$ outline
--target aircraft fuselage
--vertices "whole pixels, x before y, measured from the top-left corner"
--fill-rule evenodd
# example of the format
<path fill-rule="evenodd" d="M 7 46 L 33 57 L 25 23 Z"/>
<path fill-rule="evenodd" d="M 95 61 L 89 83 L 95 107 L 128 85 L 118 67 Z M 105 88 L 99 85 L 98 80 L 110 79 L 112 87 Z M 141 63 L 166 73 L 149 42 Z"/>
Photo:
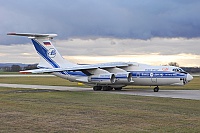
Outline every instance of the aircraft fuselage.
<path fill-rule="evenodd" d="M 179 86 L 184 85 L 190 81 L 191 79 L 192 81 L 192 76 L 188 73 L 177 67 L 171 66 L 153 66 L 141 64 L 136 65 L 133 63 L 135 65 L 121 68 L 122 69 L 130 73 L 131 73 L 131 81 L 127 82 L 129 81 L 124 80 L 124 82 L 120 81 L 122 79 L 127 77 L 121 77 L 116 78 L 115 82 L 113 83 L 102 84 L 97 82 L 93 83 L 93 84 L 88 81 L 89 76 L 79 71 L 74 71 L 76 72 L 71 71 L 67 71 L 64 73 L 54 73 L 54 75 L 55 75 L 62 78 L 67 79 L 74 82 L 80 82 L 82 81 L 77 79 L 83 79 L 82 82 L 87 84 L 87 83 L 92 86 L 100 85 L 101 86 L 108 86 L 117 87 L 115 86 L 121 87 L 129 85 L 133 85 L 150 86 L 154 86 L 175 85 Z M 109 78 L 105 79 L 107 78 L 96 78 L 96 80 L 100 82 L 102 80 L 110 80 Z M 173 69 L 178 69 L 181 71 L 173 71 Z"/>

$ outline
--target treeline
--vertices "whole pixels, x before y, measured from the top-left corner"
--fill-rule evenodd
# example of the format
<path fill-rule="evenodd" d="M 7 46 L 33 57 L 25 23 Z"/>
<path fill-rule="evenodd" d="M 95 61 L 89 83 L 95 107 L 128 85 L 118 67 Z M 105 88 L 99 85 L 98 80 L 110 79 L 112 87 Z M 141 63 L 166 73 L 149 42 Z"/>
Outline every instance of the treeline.
<path fill-rule="evenodd" d="M 26 66 L 22 67 L 23 66 L 12 64 L 14 65 L 8 66 L 4 66 L 0 67 L 0 70 L 4 72 L 18 72 L 24 70 L 26 70 L 37 69 L 37 65 L 39 64 L 30 64 Z"/>
<path fill-rule="evenodd" d="M 200 67 L 180 67 L 185 71 L 191 73 L 200 73 Z"/>

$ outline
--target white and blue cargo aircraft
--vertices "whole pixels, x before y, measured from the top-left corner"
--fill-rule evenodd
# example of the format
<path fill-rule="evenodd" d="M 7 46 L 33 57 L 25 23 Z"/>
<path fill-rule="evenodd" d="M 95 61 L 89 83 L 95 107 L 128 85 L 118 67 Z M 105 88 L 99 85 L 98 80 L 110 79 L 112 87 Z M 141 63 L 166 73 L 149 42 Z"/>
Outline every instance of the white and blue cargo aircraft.
<path fill-rule="evenodd" d="M 74 82 L 80 82 L 92 86 L 94 91 L 101 91 L 99 90 L 109 91 L 114 89 L 116 90 L 120 90 L 124 87 L 130 85 L 153 86 L 155 85 L 154 92 L 159 92 L 159 86 L 172 85 L 184 85 L 191 81 L 193 78 L 190 74 L 186 72 L 182 69 L 178 67 L 172 66 L 154 66 L 142 64 L 134 62 L 115 62 L 98 64 L 86 65 L 78 65 L 73 63 L 66 60 L 62 57 L 54 46 L 51 41 L 51 40 L 58 35 L 54 34 L 43 34 L 21 33 L 8 33 L 8 35 L 25 36 L 29 38 L 32 42 L 36 50 L 40 57 L 40 62 L 38 65 L 38 69 L 31 70 L 21 71 L 21 73 L 51 73 L 57 76 L 68 80 Z"/>

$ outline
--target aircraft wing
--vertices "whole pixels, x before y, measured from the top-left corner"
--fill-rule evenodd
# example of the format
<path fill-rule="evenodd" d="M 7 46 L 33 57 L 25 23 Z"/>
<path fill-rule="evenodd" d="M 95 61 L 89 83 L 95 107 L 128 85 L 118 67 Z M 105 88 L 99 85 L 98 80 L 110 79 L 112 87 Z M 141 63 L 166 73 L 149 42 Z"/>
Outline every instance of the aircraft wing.
<path fill-rule="evenodd" d="M 131 63 L 121 62 L 115 62 L 111 63 L 104 63 L 100 64 L 86 65 L 78 65 L 73 67 L 63 68 L 49 68 L 49 69 L 47 68 L 37 69 L 22 71 L 19 72 L 21 73 L 25 73 L 23 74 L 30 73 L 50 73 L 55 72 L 70 71 L 77 71 L 88 70 L 100 68 L 102 69 L 107 68 L 123 67 L 129 66 L 134 64 Z"/>

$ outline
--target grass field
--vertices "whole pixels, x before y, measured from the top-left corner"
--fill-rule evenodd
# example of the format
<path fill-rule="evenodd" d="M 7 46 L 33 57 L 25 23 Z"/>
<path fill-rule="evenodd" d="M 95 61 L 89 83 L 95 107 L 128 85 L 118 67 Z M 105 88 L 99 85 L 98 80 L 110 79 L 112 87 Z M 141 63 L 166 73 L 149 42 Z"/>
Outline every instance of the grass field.
<path fill-rule="evenodd" d="M 23 89 L 0 88 L 0 116 L 1 120 L 0 129 L 1 132 L 74 132 L 200 132 L 200 102 L 197 100 L 188 100 L 164 98 L 143 97 L 139 96 L 118 95 L 92 92 L 79 92 L 55 91 Z"/>
<path fill-rule="evenodd" d="M 77 82 L 71 82 L 67 80 L 56 77 L 34 77 L 29 76 L 25 77 L 0 77 L 0 83 L 6 83 L 21 84 L 25 84 L 40 85 L 46 85 L 61 86 L 76 86 L 78 85 Z"/>
<path fill-rule="evenodd" d="M 200 100 L 189 100 L 165 98 L 135 96 L 90 92 L 75 92 L 63 91 L 41 90 L 31 89 L 9 88 L 0 88 L 0 117 L 1 121 L 0 128 L 0 132 L 61 132 L 122 132 L 181 132 L 179 133 L 186 132 L 200 132 Z M 41 77 L 28 77 L 12 78 L 0 78 L 0 83 L 9 83 L 32 84 L 57 85 L 72 86 L 77 86 L 77 83 L 72 83 L 62 79 L 54 77 L 49 77 L 45 78 Z M 200 78 L 196 78 L 184 89 L 199 89 L 200 83 Z M 179 87 L 173 87 L 173 89 L 179 89 Z M 171 88 L 165 87 L 169 89 Z"/>

